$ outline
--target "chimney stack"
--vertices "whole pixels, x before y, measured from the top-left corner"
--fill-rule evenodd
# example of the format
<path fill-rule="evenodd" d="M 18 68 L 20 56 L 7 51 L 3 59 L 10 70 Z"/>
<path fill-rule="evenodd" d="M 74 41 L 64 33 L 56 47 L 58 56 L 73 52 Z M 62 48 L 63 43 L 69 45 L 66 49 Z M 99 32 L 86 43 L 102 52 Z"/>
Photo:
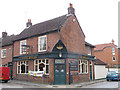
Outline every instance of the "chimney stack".
<path fill-rule="evenodd" d="M 74 9 L 72 4 L 70 2 L 69 6 L 70 6 L 68 9 L 68 14 L 75 14 L 75 9 Z"/>
<path fill-rule="evenodd" d="M 114 44 L 114 40 L 112 38 L 112 44 Z"/>
<path fill-rule="evenodd" d="M 7 37 L 7 32 L 2 32 L 2 38 Z"/>
<path fill-rule="evenodd" d="M 28 22 L 26 23 L 26 27 L 28 27 L 32 26 L 31 19 L 28 19 Z"/>

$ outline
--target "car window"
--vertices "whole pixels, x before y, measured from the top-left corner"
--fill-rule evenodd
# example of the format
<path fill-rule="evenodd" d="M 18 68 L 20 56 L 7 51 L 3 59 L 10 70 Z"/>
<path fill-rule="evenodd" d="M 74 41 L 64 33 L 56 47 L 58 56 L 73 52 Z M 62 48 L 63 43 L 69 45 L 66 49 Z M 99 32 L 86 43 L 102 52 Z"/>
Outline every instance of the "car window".
<path fill-rule="evenodd" d="M 116 74 L 116 72 L 115 71 L 112 71 L 108 72 L 108 74 Z"/>

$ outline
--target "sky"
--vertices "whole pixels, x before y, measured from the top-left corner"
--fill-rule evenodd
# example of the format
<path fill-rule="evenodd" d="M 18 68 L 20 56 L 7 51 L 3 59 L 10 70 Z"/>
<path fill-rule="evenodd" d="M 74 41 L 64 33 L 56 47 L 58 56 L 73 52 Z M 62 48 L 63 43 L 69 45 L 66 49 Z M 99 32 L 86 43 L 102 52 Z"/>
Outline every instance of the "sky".
<path fill-rule="evenodd" d="M 14 35 L 21 33 L 26 27 L 26 21 L 27 23 L 28 19 L 31 19 L 33 25 L 48 20 L 64 15 L 68 13 L 69 2 L 70 3 L 72 3 L 74 8 L 75 8 L 75 13 L 82 29 L 86 37 L 86 41 L 94 45 L 99 44 L 107 43 L 111 43 L 112 39 L 114 39 L 116 45 L 118 45 L 118 4 L 119 0 L 0 0 L 0 37 L 2 36 L 2 32 L 6 31 L 8 34 L 9 35 L 16 34 Z"/>

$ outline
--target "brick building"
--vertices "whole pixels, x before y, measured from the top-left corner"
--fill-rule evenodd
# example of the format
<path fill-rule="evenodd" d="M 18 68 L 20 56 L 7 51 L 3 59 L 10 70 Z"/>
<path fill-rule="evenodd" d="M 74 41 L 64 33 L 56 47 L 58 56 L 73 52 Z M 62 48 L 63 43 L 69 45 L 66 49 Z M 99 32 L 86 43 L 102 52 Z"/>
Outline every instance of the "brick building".
<path fill-rule="evenodd" d="M 101 60 L 107 64 L 106 67 L 109 67 L 116 68 L 120 67 L 120 66 L 119 62 L 120 64 L 119 60 L 120 56 L 119 58 L 120 54 L 120 51 L 118 47 L 116 47 L 118 46 L 114 44 L 114 40 L 111 41 L 113 42 L 104 44 L 95 45 L 96 47 L 94 51 L 95 53 L 94 52 L 95 57 Z"/>
<path fill-rule="evenodd" d="M 12 63 L 13 51 L 13 42 L 11 42 L 15 39 L 15 35 L 8 36 L 7 33 L 8 32 L 2 32 L 2 38 L 0 38 L 0 60 L 1 58 L 0 62 L 0 66 L 10 67 L 10 73 L 11 75 L 10 75 L 12 79 Z"/>
<path fill-rule="evenodd" d="M 85 41 L 85 36 L 83 32 L 75 15 L 74 9 L 70 3 L 70 7 L 68 9 L 68 14 L 59 17 L 40 23 L 33 25 L 32 24 L 31 20 L 28 20 L 26 27 L 20 34 L 16 36 L 13 46 L 14 46 L 13 52 L 14 57 L 13 58 L 13 77 L 14 79 L 25 80 L 48 83 L 53 84 L 68 84 L 72 82 L 74 83 L 92 80 L 94 79 L 94 55 L 93 57 L 94 51 L 94 46 L 90 44 Z M 28 71 L 44 71 L 44 76 L 42 77 L 32 76 L 28 76 Z"/>

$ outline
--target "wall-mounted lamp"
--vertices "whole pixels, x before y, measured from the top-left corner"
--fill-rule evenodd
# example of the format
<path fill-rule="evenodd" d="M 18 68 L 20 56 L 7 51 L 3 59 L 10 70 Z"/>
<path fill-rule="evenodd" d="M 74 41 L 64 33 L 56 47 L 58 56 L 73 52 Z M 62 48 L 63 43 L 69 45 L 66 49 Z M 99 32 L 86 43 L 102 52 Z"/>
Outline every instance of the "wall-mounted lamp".
<path fill-rule="evenodd" d="M 59 57 L 62 57 L 62 53 L 60 51 L 59 53 Z"/>

